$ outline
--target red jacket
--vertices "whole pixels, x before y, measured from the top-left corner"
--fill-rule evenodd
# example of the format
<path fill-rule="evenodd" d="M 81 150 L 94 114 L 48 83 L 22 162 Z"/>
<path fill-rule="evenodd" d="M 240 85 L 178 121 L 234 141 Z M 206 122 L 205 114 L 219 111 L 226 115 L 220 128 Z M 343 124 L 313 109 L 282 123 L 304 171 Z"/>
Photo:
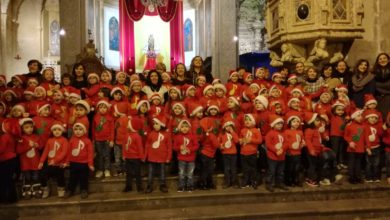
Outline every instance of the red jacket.
<path fill-rule="evenodd" d="M 237 112 L 229 110 L 228 110 L 224 113 L 223 118 L 223 120 L 222 124 L 228 121 L 232 121 L 234 123 L 236 132 L 237 131 L 240 131 L 243 126 L 244 119 L 244 115 L 243 113 L 239 111 Z"/>
<path fill-rule="evenodd" d="M 382 137 L 384 132 L 383 133 L 382 122 L 381 124 L 378 120 L 378 123 L 374 125 L 371 125 L 367 123 L 364 126 L 364 133 L 365 141 L 367 148 L 373 149 L 379 147 L 380 147 Z"/>
<path fill-rule="evenodd" d="M 136 115 L 138 113 L 137 108 L 136 108 L 140 100 L 147 98 L 141 93 L 132 93 L 131 97 L 130 95 L 129 98 L 129 114 L 132 115 Z"/>
<path fill-rule="evenodd" d="M 145 160 L 149 162 L 162 163 L 166 163 L 170 161 L 172 157 L 172 145 L 170 137 L 168 133 L 164 131 L 162 131 L 158 132 L 153 130 L 147 136 L 146 142 L 145 145 Z"/>
<path fill-rule="evenodd" d="M 160 115 L 165 114 L 165 110 L 163 105 L 151 105 L 150 109 L 148 113 L 150 116 L 150 117 L 154 118 L 152 117 L 156 117 Z"/>
<path fill-rule="evenodd" d="M 286 143 L 287 153 L 290 155 L 301 155 L 301 149 L 303 148 L 304 144 L 304 138 L 302 130 L 296 130 L 288 129 L 284 131 L 285 145 Z"/>
<path fill-rule="evenodd" d="M 198 118 L 194 117 L 192 117 L 190 123 L 191 121 L 191 130 L 192 134 L 196 135 L 196 137 L 198 141 L 199 142 L 200 142 L 202 137 L 203 137 L 204 134 L 202 129 L 200 125 L 200 120 Z"/>
<path fill-rule="evenodd" d="M 248 138 L 250 139 L 249 143 L 247 143 L 241 146 L 241 155 L 250 155 L 257 154 L 258 148 L 258 144 L 259 146 L 262 142 L 263 141 L 262 136 L 260 130 L 254 127 L 255 128 L 248 128 L 244 127 L 246 128 L 241 129 L 240 136 L 240 138 Z"/>
<path fill-rule="evenodd" d="M 5 133 L 0 135 L 0 161 L 5 161 L 16 157 L 16 147 L 15 138 L 10 134 Z"/>
<path fill-rule="evenodd" d="M 114 143 L 118 145 L 122 145 L 125 143 L 126 139 L 127 130 L 128 122 L 131 117 L 132 116 L 122 116 L 118 118 L 116 118 L 115 123 L 115 139 Z"/>
<path fill-rule="evenodd" d="M 101 88 L 99 83 L 97 83 L 88 88 L 84 88 L 82 89 L 86 95 L 86 97 L 90 100 L 91 100 L 92 105 L 95 106 L 99 100 L 99 98 L 98 94 Z"/>
<path fill-rule="evenodd" d="M 179 161 L 194 162 L 195 160 L 197 150 L 199 147 L 198 142 L 195 135 L 189 134 L 183 134 L 179 133 L 181 134 L 176 135 L 173 141 L 173 150 L 177 151 L 177 156 Z"/>
<path fill-rule="evenodd" d="M 55 120 L 51 117 L 49 117 L 35 116 L 33 119 L 35 127 L 35 132 L 39 137 L 39 141 L 40 146 L 44 147 L 51 134 L 51 127 L 54 121 Z"/>
<path fill-rule="evenodd" d="M 128 159 L 139 159 L 141 160 L 145 158 L 144 146 L 143 145 L 142 138 L 138 133 L 134 132 L 128 132 L 125 138 L 125 141 L 123 145 L 122 146 L 122 152 L 123 158 Z"/>
<path fill-rule="evenodd" d="M 67 159 L 69 148 L 69 143 L 67 139 L 65 137 L 61 136 L 62 137 L 55 137 L 49 138 L 46 144 L 43 152 L 40 159 L 40 162 L 43 163 L 47 160 L 48 160 L 48 164 L 52 164 L 52 166 L 56 166 L 63 165 L 67 163 Z"/>
<path fill-rule="evenodd" d="M 29 103 L 28 108 L 29 117 L 37 116 L 38 114 L 38 107 L 44 105 L 42 104 L 47 104 L 47 100 L 45 99 L 41 100 L 34 100 Z"/>
<path fill-rule="evenodd" d="M 169 119 L 168 123 L 167 121 L 167 131 L 171 133 L 172 134 L 178 134 L 179 131 L 177 126 L 179 125 L 180 121 L 187 118 L 184 116 L 172 116 Z"/>
<path fill-rule="evenodd" d="M 218 138 L 220 145 L 220 149 L 222 154 L 226 154 L 233 155 L 237 154 L 237 149 L 236 145 L 238 144 L 239 140 L 238 134 L 234 132 L 232 133 L 224 132 L 220 134 Z"/>
<path fill-rule="evenodd" d="M 42 147 L 39 143 L 39 136 L 38 136 L 34 134 L 30 135 L 22 135 L 17 144 L 17 152 L 20 156 L 19 155 L 20 163 L 20 167 L 22 171 L 34 170 L 38 170 L 38 167 L 40 159 L 40 149 L 42 149 Z M 29 144 L 32 144 L 36 146 L 32 146 Z"/>
<path fill-rule="evenodd" d="M 346 126 L 344 137 L 348 144 L 347 152 L 362 153 L 366 152 L 365 151 L 365 146 L 364 129 L 364 125 L 356 122 L 354 121 L 351 122 L 351 123 Z M 351 148 L 350 145 L 351 142 L 355 143 L 356 145 L 355 149 Z"/>
<path fill-rule="evenodd" d="M 330 136 L 332 136 L 343 137 L 344 135 L 345 130 L 346 122 L 345 118 L 335 115 L 332 114 L 330 124 Z"/>
<path fill-rule="evenodd" d="M 81 137 L 76 137 L 74 134 L 69 141 L 69 145 L 68 158 L 67 157 L 68 162 L 71 162 L 88 164 L 88 166 L 94 166 L 94 160 L 93 162 L 94 156 L 94 149 L 92 145 L 92 143 L 89 138 L 85 135 Z"/>
<path fill-rule="evenodd" d="M 307 128 L 306 130 L 305 128 L 304 134 L 305 142 L 308 149 L 308 153 L 312 156 L 319 156 L 321 152 L 329 150 L 329 148 L 327 148 L 322 144 L 322 140 L 320 132 L 319 132 L 318 128 Z"/>
<path fill-rule="evenodd" d="M 220 131 L 221 121 L 218 117 L 210 116 L 200 120 L 200 125 L 204 135 L 202 139 L 201 140 L 201 147 L 202 145 L 201 153 L 206 156 L 210 158 L 214 158 L 216 150 L 219 146 L 217 135 L 218 135 Z"/>
<path fill-rule="evenodd" d="M 388 128 L 385 130 L 384 131 L 382 142 L 383 141 L 385 145 L 385 150 L 386 152 L 390 152 L 390 128 Z"/>
<path fill-rule="evenodd" d="M 229 97 L 232 96 L 236 97 L 241 96 L 241 90 L 242 92 L 241 86 L 238 82 L 236 83 L 228 82 L 225 84 L 226 90 L 227 88 L 227 93 L 225 94 Z"/>
<path fill-rule="evenodd" d="M 98 141 L 114 141 L 114 135 L 115 119 L 108 113 L 104 115 L 103 115 L 99 113 L 95 113 L 93 120 L 92 135 L 93 140 Z"/>
<path fill-rule="evenodd" d="M 61 122 L 64 127 L 66 127 L 68 123 L 69 118 L 68 109 L 68 105 L 64 99 L 61 103 L 52 103 L 51 105 L 52 117 L 56 120 Z"/>
<path fill-rule="evenodd" d="M 265 143 L 267 150 L 267 157 L 272 160 L 282 161 L 285 160 L 285 156 L 287 149 L 287 147 L 285 143 L 282 131 L 278 131 L 273 129 L 266 134 L 265 139 Z M 282 153 L 279 155 L 277 155 L 277 151 L 278 151 L 282 149 Z"/>

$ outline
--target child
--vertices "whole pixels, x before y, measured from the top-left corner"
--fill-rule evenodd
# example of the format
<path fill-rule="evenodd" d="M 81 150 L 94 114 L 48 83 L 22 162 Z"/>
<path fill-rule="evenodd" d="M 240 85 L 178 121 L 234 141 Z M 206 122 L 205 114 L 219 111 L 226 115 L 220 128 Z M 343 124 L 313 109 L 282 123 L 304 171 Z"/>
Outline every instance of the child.
<path fill-rule="evenodd" d="M 41 86 L 45 89 L 46 93 L 48 99 L 51 99 L 52 96 L 54 91 L 55 90 L 60 88 L 60 86 L 55 80 L 54 74 L 54 70 L 52 67 L 48 67 L 44 69 L 42 73 L 42 79 L 43 79 L 40 85 Z"/>
<path fill-rule="evenodd" d="M 169 90 L 170 87 L 172 86 L 171 77 L 170 73 L 166 72 L 163 72 L 161 75 L 161 76 L 163 83 L 162 85 L 164 86 Z"/>
<path fill-rule="evenodd" d="M 47 98 L 46 93 L 47 93 L 45 88 L 41 86 L 37 86 L 39 87 L 35 87 L 34 92 L 34 99 L 29 105 L 29 112 L 28 112 L 31 117 L 34 116 L 38 115 L 38 113 L 37 111 L 40 105 L 48 103 L 47 102 Z"/>
<path fill-rule="evenodd" d="M 241 110 L 240 107 L 239 97 L 230 96 L 228 99 L 227 104 L 227 108 L 228 110 L 224 113 L 223 118 L 224 122 L 231 121 L 234 123 L 236 131 L 240 131 L 242 127 L 244 119 L 243 121 L 243 119 L 244 115 Z"/>
<path fill-rule="evenodd" d="M 171 115 L 173 110 L 173 105 L 174 107 L 175 103 L 180 102 L 182 98 L 181 94 L 181 90 L 177 87 L 176 86 L 172 86 L 168 91 L 168 96 L 169 98 L 165 105 L 165 114 L 170 115 Z"/>
<path fill-rule="evenodd" d="M 255 74 L 255 78 L 253 82 L 257 84 L 260 88 L 269 88 L 270 86 L 270 84 L 266 77 L 267 76 L 268 68 L 264 66 L 257 68 Z"/>
<path fill-rule="evenodd" d="M 235 96 L 237 97 L 241 95 L 241 86 L 239 82 L 239 74 L 235 70 L 231 70 L 229 74 L 229 79 L 227 83 L 225 85 L 227 92 L 227 96 Z"/>
<path fill-rule="evenodd" d="M 64 94 L 67 98 L 68 96 L 71 92 L 72 91 L 76 90 L 75 89 L 72 85 L 72 76 L 70 74 L 66 73 L 65 73 L 61 75 L 61 86 L 64 92 Z"/>
<path fill-rule="evenodd" d="M 88 180 L 89 174 L 89 170 L 94 171 L 94 165 L 93 161 L 94 151 L 93 146 L 90 140 L 87 135 L 87 125 L 79 122 L 76 122 L 73 126 L 73 135 L 69 141 L 69 147 L 68 158 L 70 174 L 68 188 L 66 192 L 65 197 L 67 198 L 73 195 L 78 184 L 80 185 L 81 199 L 86 199 L 88 196 L 88 186 L 89 182 Z"/>
<path fill-rule="evenodd" d="M 165 131 L 166 123 L 164 117 L 153 118 L 153 130 L 149 133 L 148 133 L 145 145 L 145 154 L 144 161 L 148 162 L 149 171 L 147 188 L 145 193 L 151 193 L 153 190 L 153 178 L 157 172 L 160 174 L 159 182 L 160 180 L 160 191 L 166 193 L 169 191 L 166 185 L 165 168 L 165 164 L 170 162 L 172 155 L 172 147 L 170 138 L 169 134 Z"/>
<path fill-rule="evenodd" d="M 128 97 L 130 94 L 130 90 L 128 86 L 126 85 L 127 75 L 125 72 L 120 71 L 116 73 L 116 77 L 114 78 L 116 78 L 114 86 L 117 86 L 121 88 L 124 92 L 125 97 Z"/>
<path fill-rule="evenodd" d="M 99 75 L 93 72 L 91 73 L 89 73 L 87 78 L 88 84 L 88 88 L 82 88 L 81 90 L 85 93 L 86 97 L 93 106 L 95 106 L 98 101 L 99 97 L 98 98 L 98 93 L 100 89 L 99 80 L 100 80 Z"/>
<path fill-rule="evenodd" d="M 40 142 L 44 147 L 51 134 L 51 127 L 54 121 L 53 117 L 51 117 L 51 107 L 49 103 L 44 103 L 36 107 L 39 109 L 37 111 L 38 115 L 33 117 L 32 120 L 34 121 L 35 129 L 35 133 L 39 136 Z"/>
<path fill-rule="evenodd" d="M 366 122 L 364 127 L 364 131 L 366 150 L 366 177 L 365 182 L 380 182 L 381 176 L 380 162 L 381 154 L 381 141 L 383 133 L 383 124 L 379 120 L 379 116 L 380 112 L 378 112 L 374 109 L 365 110 L 365 118 Z"/>
<path fill-rule="evenodd" d="M 386 121 L 383 127 L 384 129 L 383 142 L 385 146 L 385 157 L 386 173 L 387 183 L 390 184 L 390 113 L 389 111 L 386 117 Z"/>
<path fill-rule="evenodd" d="M 87 132 L 86 134 L 88 137 L 89 125 L 89 120 L 87 116 L 90 112 L 90 106 L 88 102 L 84 100 L 80 100 L 75 103 L 75 116 L 74 120 L 72 124 L 78 123 L 82 123 L 86 126 L 87 130 L 85 131 Z"/>
<path fill-rule="evenodd" d="M 253 114 L 244 114 L 244 128 L 241 129 L 239 141 L 241 145 L 241 152 L 240 150 L 241 157 L 241 161 L 243 173 L 243 177 L 242 186 L 249 186 L 249 184 L 255 189 L 257 189 L 257 174 L 256 176 L 257 160 L 258 147 L 262 142 L 262 136 L 259 129 L 256 128 L 256 121 Z"/>
<path fill-rule="evenodd" d="M 337 168 L 340 169 L 346 169 L 347 167 L 344 162 L 345 155 L 344 142 L 344 134 L 346 123 L 345 106 L 342 102 L 336 101 L 332 106 L 332 113 L 330 127 L 330 141 L 332 149 L 335 153 L 336 154 L 336 158 Z"/>
<path fill-rule="evenodd" d="M 364 98 L 365 102 L 364 110 L 363 114 L 364 118 L 365 118 L 367 114 L 366 112 L 369 111 L 374 111 L 378 116 L 379 117 L 378 120 L 379 123 L 383 123 L 382 113 L 376 109 L 378 104 L 376 99 L 375 98 L 372 94 L 365 94 Z"/>
<path fill-rule="evenodd" d="M 97 104 L 97 111 L 93 119 L 93 123 L 92 138 L 94 141 L 94 145 L 96 152 L 97 172 L 96 170 L 95 177 L 100 179 L 104 173 L 104 177 L 111 177 L 110 170 L 110 155 L 111 149 L 114 145 L 114 123 L 115 123 L 114 119 L 110 113 L 109 109 L 111 105 L 109 104 L 108 100 L 102 99 Z"/>
<path fill-rule="evenodd" d="M 239 138 L 237 134 L 234 129 L 235 125 L 233 121 L 227 121 L 222 125 L 223 131 L 219 136 L 218 140 L 220 144 L 220 148 L 222 155 L 223 159 L 224 175 L 224 183 L 223 188 L 225 189 L 233 186 L 237 188 L 239 187 L 237 179 L 237 149 L 236 145 L 239 143 Z"/>
<path fill-rule="evenodd" d="M 126 96 L 126 92 L 124 93 L 125 97 L 128 97 L 129 105 L 130 106 L 129 113 L 131 115 L 136 115 L 138 112 L 137 107 L 140 101 L 146 99 L 146 95 L 141 91 L 142 87 L 142 82 L 138 80 L 133 80 L 135 81 L 132 81 L 129 88 L 130 92 L 130 96 Z"/>
<path fill-rule="evenodd" d="M 40 162 L 38 168 L 42 169 L 47 159 L 47 166 L 45 169 L 46 172 L 45 179 L 42 184 L 44 193 L 43 198 L 47 198 L 49 195 L 49 189 L 47 185 L 47 178 L 55 178 L 57 182 L 57 191 L 58 197 L 64 197 L 65 191 L 65 178 L 64 174 L 67 161 L 68 152 L 69 146 L 68 140 L 61 135 L 66 131 L 61 122 L 55 122 L 51 127 L 52 137 L 48 139 L 41 157 L 40 158 Z"/>
<path fill-rule="evenodd" d="M 172 113 L 169 119 L 169 123 L 167 127 L 168 131 L 174 133 L 172 134 L 176 134 L 179 132 L 178 127 L 177 127 L 181 120 L 185 118 L 186 118 L 186 111 L 183 103 L 181 102 L 176 102 L 172 107 Z"/>
<path fill-rule="evenodd" d="M 217 102 L 221 112 L 221 114 L 225 113 L 225 112 L 227 109 L 227 99 L 225 95 L 227 90 L 226 91 L 226 87 L 223 85 L 224 84 L 218 83 L 214 85 L 215 97 L 216 102 Z"/>
<path fill-rule="evenodd" d="M 40 156 L 40 150 L 43 146 L 39 144 L 39 137 L 33 133 L 34 129 L 34 121 L 30 118 L 24 118 L 19 120 L 19 124 L 22 131 L 22 135 L 18 142 L 17 147 L 17 153 L 19 154 L 20 166 L 23 176 L 22 197 L 25 199 L 30 199 L 31 197 L 40 198 L 42 197 L 42 193 L 41 186 L 39 179 L 39 168 L 38 168 Z"/>
<path fill-rule="evenodd" d="M 200 105 L 196 103 L 191 103 L 193 104 L 190 104 L 188 109 L 189 109 L 190 122 L 191 124 L 192 133 L 196 135 L 198 142 L 201 140 L 203 134 L 201 133 L 203 132 L 201 127 L 200 125 L 200 121 L 203 117 L 203 114 L 204 108 Z"/>
<path fill-rule="evenodd" d="M 162 104 L 162 98 L 159 93 L 154 93 L 154 94 L 150 96 L 149 100 L 150 104 L 150 109 L 149 114 L 152 118 L 165 113 L 164 108 L 164 106 Z"/>
<path fill-rule="evenodd" d="M 319 98 L 319 101 L 316 105 L 315 103 L 314 112 L 318 113 L 325 112 L 329 119 L 330 118 L 332 117 L 332 103 L 331 105 L 332 99 L 332 94 L 328 89 L 324 89 L 323 88 L 322 93 Z"/>
<path fill-rule="evenodd" d="M 286 184 L 289 186 L 302 186 L 302 184 L 299 172 L 301 168 L 301 151 L 304 145 L 305 145 L 303 133 L 301 128 L 301 124 L 302 120 L 299 114 L 295 114 L 289 111 L 286 115 L 287 128 L 283 134 L 285 140 L 287 152 L 286 153 Z"/>
<path fill-rule="evenodd" d="M 53 118 L 58 121 L 62 122 L 62 123 L 65 128 L 69 119 L 68 110 L 68 104 L 64 98 L 64 92 L 66 92 L 62 89 L 58 90 L 55 90 L 53 96 L 51 107 Z"/>
<path fill-rule="evenodd" d="M 191 133 L 190 128 L 191 130 L 191 123 L 185 119 L 180 121 L 179 126 L 178 124 L 179 133 L 174 139 L 173 144 L 173 148 L 177 153 L 179 172 L 179 177 L 178 192 L 182 192 L 186 190 L 190 192 L 194 190 L 193 178 L 193 174 L 195 167 L 195 161 L 196 153 L 198 149 L 198 142 L 195 136 Z"/>
<path fill-rule="evenodd" d="M 268 168 L 266 182 L 266 189 L 271 192 L 274 192 L 274 186 L 283 190 L 288 190 L 284 183 L 284 178 L 285 158 L 287 147 L 284 139 L 282 129 L 283 131 L 283 125 L 284 121 L 280 116 L 276 115 L 270 115 L 270 120 L 269 118 L 270 125 L 272 129 L 266 134 L 265 139 L 265 143 L 267 151 Z"/>
<path fill-rule="evenodd" d="M 100 88 L 108 88 L 110 90 L 113 88 L 111 84 L 112 78 L 111 72 L 108 70 L 103 70 L 103 71 L 100 76 Z"/>
<path fill-rule="evenodd" d="M 309 67 L 307 71 L 306 77 L 306 81 L 304 83 L 304 91 L 308 94 L 313 98 L 318 98 L 321 93 L 321 91 L 320 93 L 322 87 L 325 86 L 325 82 L 323 78 L 318 74 L 317 70 L 313 67 Z"/>
<path fill-rule="evenodd" d="M 206 85 L 207 87 L 206 79 L 207 78 L 203 75 L 199 75 L 196 79 L 196 96 L 199 100 L 203 95 L 203 92 Z"/>
<path fill-rule="evenodd" d="M 138 131 L 142 122 L 136 119 L 132 119 L 128 121 L 128 132 L 125 138 L 125 142 L 122 148 L 122 154 L 125 161 L 125 167 L 127 175 L 126 178 L 126 185 L 123 192 L 127 192 L 132 191 L 132 181 L 134 177 L 136 180 L 136 184 L 137 192 L 142 192 L 143 190 L 142 186 L 141 167 L 141 162 L 145 157 L 144 152 L 144 148 L 141 136 L 139 135 Z"/>
<path fill-rule="evenodd" d="M 0 144 L 0 173 L 3 175 L 0 179 L 0 203 L 13 203 L 17 201 L 17 195 L 16 186 L 14 178 L 17 168 L 18 164 L 16 156 L 16 147 L 15 138 L 10 134 L 9 134 L 7 130 L 4 130 L 4 134 L 2 130 L 0 136 L 0 142 L 3 144 Z M 26 189 L 27 191 L 27 186 Z"/>

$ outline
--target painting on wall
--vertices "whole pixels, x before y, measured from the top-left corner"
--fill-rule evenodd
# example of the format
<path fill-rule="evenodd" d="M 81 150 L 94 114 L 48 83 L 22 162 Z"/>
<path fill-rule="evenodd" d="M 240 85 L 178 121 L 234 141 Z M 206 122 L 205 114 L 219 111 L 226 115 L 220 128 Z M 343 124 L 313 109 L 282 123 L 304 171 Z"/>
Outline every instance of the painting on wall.
<path fill-rule="evenodd" d="M 60 25 L 58 21 L 57 20 L 53 20 L 50 25 L 50 39 L 49 50 L 50 56 L 60 56 L 60 35 L 59 33 L 60 29 Z"/>
<path fill-rule="evenodd" d="M 109 48 L 110 50 L 119 51 L 119 23 L 116 17 L 115 18 L 114 16 L 109 19 Z"/>
<path fill-rule="evenodd" d="M 184 23 L 184 51 L 186 52 L 193 51 L 193 21 L 188 18 L 187 18 Z"/>

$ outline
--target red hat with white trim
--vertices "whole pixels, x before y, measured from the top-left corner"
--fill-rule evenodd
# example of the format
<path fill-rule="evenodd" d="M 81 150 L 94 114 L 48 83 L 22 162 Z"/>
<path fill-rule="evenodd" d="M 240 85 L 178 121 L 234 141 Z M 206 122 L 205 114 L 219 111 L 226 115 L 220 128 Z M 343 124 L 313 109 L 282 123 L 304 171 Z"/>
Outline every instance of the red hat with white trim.
<path fill-rule="evenodd" d="M 290 98 L 288 101 L 287 105 L 290 107 L 290 104 L 295 101 L 296 102 L 300 102 L 300 99 L 298 98 Z"/>
<path fill-rule="evenodd" d="M 34 93 L 35 87 L 29 86 L 31 87 L 26 88 L 23 92 L 24 95 L 34 95 Z"/>
<path fill-rule="evenodd" d="M 235 70 L 231 70 L 229 73 L 229 79 L 233 78 L 231 77 L 235 75 L 238 77 L 238 72 Z"/>
<path fill-rule="evenodd" d="M 110 93 L 110 96 L 113 97 L 114 93 L 119 92 L 120 92 L 123 96 L 125 92 L 121 89 L 123 88 L 121 88 L 117 86 L 113 88 Z"/>
<path fill-rule="evenodd" d="M 139 110 L 142 105 L 145 104 L 146 104 L 147 110 L 148 112 L 150 109 L 150 104 L 148 100 L 143 99 L 141 100 L 137 103 L 136 109 Z"/>
<path fill-rule="evenodd" d="M 157 99 L 161 101 L 162 101 L 162 98 L 159 93 L 156 92 L 154 93 L 150 96 L 149 101 L 151 102 L 155 99 Z"/>
<path fill-rule="evenodd" d="M 332 104 L 332 108 L 334 108 L 338 106 L 340 106 L 344 108 L 347 106 L 343 103 L 339 101 L 337 101 Z"/>
<path fill-rule="evenodd" d="M 90 104 L 85 100 L 78 100 L 75 104 L 75 105 L 79 105 L 83 106 L 86 110 L 87 115 L 91 110 Z"/>
<path fill-rule="evenodd" d="M 282 77 L 282 74 L 280 72 L 276 72 L 272 74 L 272 79 L 271 77 L 272 81 L 273 81 L 275 77 L 278 77 L 276 76 L 281 77 Z"/>
<path fill-rule="evenodd" d="M 22 126 L 26 123 L 30 123 L 34 124 L 33 120 L 30 118 L 22 118 L 20 119 L 19 120 L 19 125 Z"/>
<path fill-rule="evenodd" d="M 301 96 L 304 96 L 304 94 L 302 90 L 299 88 L 297 87 L 293 89 L 290 91 L 290 94 L 294 94 L 292 93 L 297 92 L 301 94 Z"/>
<path fill-rule="evenodd" d="M 163 127 L 166 127 L 166 117 L 161 114 L 157 116 L 152 119 L 153 121 Z"/>
<path fill-rule="evenodd" d="M 199 104 L 195 103 L 190 103 L 188 106 L 188 110 L 190 118 L 191 117 L 195 115 L 197 114 L 195 113 L 197 113 L 204 110 L 203 106 Z"/>
<path fill-rule="evenodd" d="M 236 104 L 238 106 L 240 106 L 240 97 L 231 96 L 227 99 L 230 100 Z"/>
<path fill-rule="evenodd" d="M 366 119 L 370 117 L 374 117 L 379 118 L 380 114 L 379 116 L 379 112 L 373 109 L 367 109 L 369 110 L 365 110 L 364 114 Z"/>
<path fill-rule="evenodd" d="M 177 127 L 179 129 L 184 125 L 182 124 L 186 124 L 184 123 L 188 124 L 189 127 L 191 127 L 191 125 L 190 121 L 186 119 L 182 119 L 179 123 Z"/>
<path fill-rule="evenodd" d="M 365 94 L 364 97 L 365 107 L 371 104 L 376 104 L 376 105 L 378 104 L 376 99 L 375 98 L 372 94 Z"/>
<path fill-rule="evenodd" d="M 280 123 L 284 123 L 284 121 L 282 117 L 278 115 L 274 114 L 269 115 L 269 118 L 270 126 L 273 127 L 277 124 Z"/>
<path fill-rule="evenodd" d="M 184 113 L 186 110 L 186 109 L 183 103 L 181 102 L 177 102 L 172 105 L 172 110 L 177 106 L 181 108 Z"/>
<path fill-rule="evenodd" d="M 297 79 L 297 75 L 295 74 L 290 74 L 288 77 L 287 81 L 289 81 L 293 79 Z"/>
<path fill-rule="evenodd" d="M 86 134 L 87 130 L 87 127 L 84 123 L 80 122 L 78 122 L 73 125 L 73 129 L 74 129 L 78 126 L 82 128 Z"/>
<path fill-rule="evenodd" d="M 115 77 L 117 80 L 120 75 L 124 75 L 125 77 L 126 78 L 127 78 L 127 74 L 124 72 L 120 71 L 116 73 Z"/>
<path fill-rule="evenodd" d="M 131 89 L 136 85 L 138 84 L 139 85 L 142 87 L 142 82 L 139 80 L 134 80 L 130 83 L 129 88 L 130 89 Z"/>
<path fill-rule="evenodd" d="M 305 112 L 304 115 L 305 122 L 308 124 L 310 124 L 314 122 L 318 115 L 318 113 L 309 112 Z"/>
<path fill-rule="evenodd" d="M 168 72 L 164 72 L 160 75 L 163 76 L 169 77 L 167 78 L 170 80 L 171 80 L 171 76 Z"/>
<path fill-rule="evenodd" d="M 173 86 L 169 88 L 168 92 L 169 94 L 172 90 L 173 91 L 177 92 L 179 97 L 181 98 L 182 96 L 180 88 L 176 86 Z"/>
<path fill-rule="evenodd" d="M 274 85 L 270 87 L 272 88 L 269 89 L 269 95 L 270 95 L 272 91 L 276 89 L 277 90 L 280 92 L 282 91 L 275 85 Z"/>
<path fill-rule="evenodd" d="M 218 78 L 214 78 L 212 82 L 212 85 L 218 84 L 222 84 L 222 81 Z"/>
<path fill-rule="evenodd" d="M 186 96 L 188 96 L 188 94 L 191 88 L 192 89 L 196 90 L 196 87 L 192 85 L 188 84 L 186 84 L 181 87 L 182 89 L 182 93 Z"/>
<path fill-rule="evenodd" d="M 218 105 L 213 103 L 211 103 L 207 108 L 206 112 L 207 111 L 208 112 L 212 109 L 214 109 L 218 111 L 219 113 L 220 110 Z"/>
<path fill-rule="evenodd" d="M 37 106 L 37 113 L 41 112 L 43 110 L 47 107 L 48 107 L 50 108 L 50 104 L 46 102 L 42 102 L 44 103 L 39 103 Z"/>
<path fill-rule="evenodd" d="M 215 83 L 217 84 L 213 84 L 214 90 L 219 89 L 223 90 L 225 94 L 227 91 L 226 87 L 222 84 L 220 83 Z"/>
<path fill-rule="evenodd" d="M 343 91 L 347 93 L 348 93 L 348 88 L 345 86 L 347 85 L 341 84 L 335 88 L 336 93 L 337 92 L 339 91 Z"/>
<path fill-rule="evenodd" d="M 197 83 L 199 79 L 204 79 L 204 81 L 206 81 L 206 77 L 203 75 L 198 75 L 196 79 L 196 81 Z"/>
<path fill-rule="evenodd" d="M 34 91 L 34 95 L 38 90 L 42 90 L 40 91 L 44 92 L 45 97 L 46 96 L 46 92 L 47 92 L 45 88 L 41 86 L 36 86 L 38 87 L 35 87 Z"/>
<path fill-rule="evenodd" d="M 301 123 L 301 118 L 298 114 L 293 111 L 288 111 L 285 116 L 286 121 L 287 125 L 291 120 L 296 119 L 298 119 Z"/>
<path fill-rule="evenodd" d="M 98 106 L 102 104 L 109 108 L 110 106 L 111 108 L 111 105 L 108 99 L 104 98 L 102 99 L 101 99 L 97 102 L 96 106 Z"/>
<path fill-rule="evenodd" d="M 25 106 L 21 103 L 19 103 L 15 105 L 11 108 L 11 111 L 15 110 L 13 109 L 18 109 L 22 111 L 22 113 L 25 113 Z"/>
<path fill-rule="evenodd" d="M 12 79 L 17 79 L 15 80 L 19 81 L 20 84 L 23 84 L 25 82 L 26 78 L 25 76 L 21 75 L 15 75 L 10 78 Z"/>
<path fill-rule="evenodd" d="M 248 77 L 251 77 L 253 75 L 251 73 L 247 72 L 246 71 L 243 75 L 243 79 L 244 81 L 248 79 Z"/>
<path fill-rule="evenodd" d="M 232 126 L 234 129 L 235 125 L 233 121 L 227 121 L 223 124 L 222 128 L 224 129 L 229 126 Z"/>
<path fill-rule="evenodd" d="M 50 128 L 51 132 L 52 131 L 56 128 L 58 128 L 64 132 L 65 130 L 65 128 L 63 124 L 60 123 L 62 122 L 56 121 L 54 122 L 53 122 L 52 126 Z"/>
<path fill-rule="evenodd" d="M 354 119 L 360 115 L 364 114 L 363 113 L 363 110 L 362 110 L 358 108 L 357 108 L 352 112 L 351 117 L 351 119 Z"/>
<path fill-rule="evenodd" d="M 100 78 L 98 74 L 96 73 L 92 73 L 94 72 L 90 73 L 89 73 L 87 77 L 87 81 L 88 80 L 93 77 L 95 77 L 99 83 L 100 79 Z"/>
<path fill-rule="evenodd" d="M 3 98 L 4 96 L 4 95 L 8 93 L 15 97 L 15 98 L 19 98 L 19 95 L 12 89 L 6 89 L 3 93 Z"/>
<path fill-rule="evenodd" d="M 244 119 L 249 119 L 250 120 L 252 125 L 256 125 L 256 120 L 254 115 L 250 113 L 244 115 Z"/>
<path fill-rule="evenodd" d="M 257 101 L 261 103 L 264 107 L 264 108 L 268 108 L 269 102 L 269 100 L 267 99 L 268 98 L 262 95 L 258 95 L 254 100 L 255 101 Z"/>
<path fill-rule="evenodd" d="M 205 96 L 208 90 L 213 90 L 214 92 L 214 87 L 212 85 L 208 85 L 204 87 L 203 91 L 203 95 Z"/>

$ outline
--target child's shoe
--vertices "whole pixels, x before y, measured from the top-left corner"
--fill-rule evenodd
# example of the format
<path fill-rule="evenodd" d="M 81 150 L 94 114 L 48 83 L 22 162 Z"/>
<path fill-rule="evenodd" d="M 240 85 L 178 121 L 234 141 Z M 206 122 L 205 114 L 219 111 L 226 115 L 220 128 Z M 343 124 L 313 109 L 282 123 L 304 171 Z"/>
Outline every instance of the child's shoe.
<path fill-rule="evenodd" d="M 102 178 L 103 176 L 103 172 L 99 170 L 99 171 L 96 172 L 95 175 L 96 178 Z"/>
<path fill-rule="evenodd" d="M 59 198 L 63 198 L 65 195 L 65 191 L 64 187 L 58 187 L 57 192 Z"/>
<path fill-rule="evenodd" d="M 331 185 L 331 183 L 329 179 L 326 178 L 322 180 L 321 179 L 320 184 L 322 186 L 327 186 Z"/>
<path fill-rule="evenodd" d="M 27 199 L 25 200 L 31 199 L 31 193 L 32 195 L 31 186 L 29 185 L 24 185 L 22 188 L 22 195 L 23 199 Z"/>
<path fill-rule="evenodd" d="M 128 192 L 132 191 L 132 187 L 130 186 L 126 186 L 122 192 Z"/>
<path fill-rule="evenodd" d="M 153 191 L 153 187 L 150 185 L 148 185 L 145 191 L 146 194 L 148 194 L 152 192 Z"/>
<path fill-rule="evenodd" d="M 109 170 L 105 170 L 104 173 L 104 177 L 109 178 L 107 177 L 111 177 L 110 171 Z"/>
<path fill-rule="evenodd" d="M 34 196 L 36 198 L 45 198 L 49 197 L 49 193 L 48 189 L 49 190 L 47 186 L 42 188 L 44 189 L 42 191 L 41 186 L 41 184 L 33 184 L 31 188 L 32 192 L 32 196 Z M 47 189 L 47 195 L 43 194 L 45 193 L 45 189 Z"/>

